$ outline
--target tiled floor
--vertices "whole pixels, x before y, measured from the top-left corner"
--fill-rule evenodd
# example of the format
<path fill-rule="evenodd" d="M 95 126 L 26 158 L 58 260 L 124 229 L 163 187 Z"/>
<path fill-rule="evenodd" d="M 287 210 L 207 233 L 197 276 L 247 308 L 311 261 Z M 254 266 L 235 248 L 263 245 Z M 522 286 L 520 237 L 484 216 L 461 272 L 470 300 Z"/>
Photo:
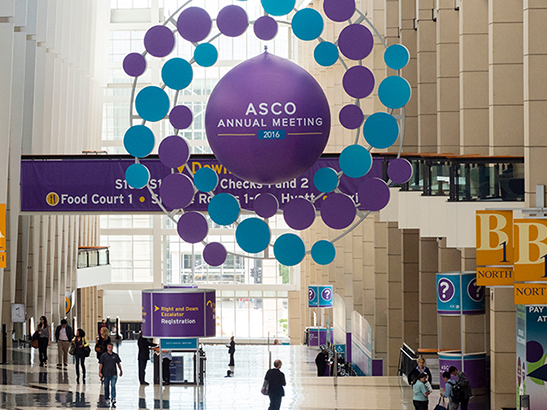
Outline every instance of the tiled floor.
<path fill-rule="evenodd" d="M 412 391 L 399 377 L 349 377 L 333 379 L 316 377 L 314 361 L 316 351 L 300 346 L 271 346 L 272 359 L 280 358 L 283 362 L 282 370 L 285 374 L 288 383 L 282 403 L 282 409 L 339 409 L 412 409 Z M 37 363 L 37 351 L 25 348 L 11 350 L 12 364 L 0 365 L 0 407 L 10 409 L 61 408 L 107 408 L 98 374 L 97 360 L 93 356 L 86 360 L 88 375 L 86 384 L 76 384 L 74 364 L 69 364 L 68 370 L 57 370 L 56 365 L 56 346 L 52 345 L 49 352 L 50 364 L 45 368 L 40 368 Z M 260 391 L 264 374 L 268 367 L 268 351 L 266 346 L 250 346 L 238 345 L 235 358 L 234 378 L 226 378 L 228 359 L 227 349 L 222 345 L 206 345 L 207 363 L 206 384 L 201 388 L 171 385 L 163 388 L 163 408 L 182 409 L 268 409 L 269 400 Z M 147 409 L 160 408 L 160 386 L 139 386 L 137 372 L 137 347 L 135 342 L 126 341 L 116 348 L 122 360 L 124 375 L 117 381 L 117 409 Z M 153 369 L 150 363 L 147 369 L 147 381 L 152 382 Z M 487 409 L 487 405 L 480 402 L 469 408 L 478 410 Z M 435 392 L 435 396 L 430 399 L 430 409 L 434 409 L 439 392 Z"/>

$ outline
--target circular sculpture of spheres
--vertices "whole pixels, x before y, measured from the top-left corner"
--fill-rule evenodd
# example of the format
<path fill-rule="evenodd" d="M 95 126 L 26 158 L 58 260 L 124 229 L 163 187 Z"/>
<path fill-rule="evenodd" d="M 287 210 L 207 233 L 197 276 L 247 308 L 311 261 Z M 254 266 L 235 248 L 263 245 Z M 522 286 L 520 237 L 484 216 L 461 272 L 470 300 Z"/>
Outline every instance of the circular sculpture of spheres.
<path fill-rule="evenodd" d="M 274 184 L 287 181 L 299 176 L 313 165 L 321 155 L 327 143 L 330 130 L 330 111 L 327 99 L 319 84 L 307 71 L 290 61 L 265 52 L 236 66 L 219 81 L 208 100 L 205 121 L 207 137 L 211 148 L 217 158 L 227 169 L 240 178 L 260 184 Z"/>

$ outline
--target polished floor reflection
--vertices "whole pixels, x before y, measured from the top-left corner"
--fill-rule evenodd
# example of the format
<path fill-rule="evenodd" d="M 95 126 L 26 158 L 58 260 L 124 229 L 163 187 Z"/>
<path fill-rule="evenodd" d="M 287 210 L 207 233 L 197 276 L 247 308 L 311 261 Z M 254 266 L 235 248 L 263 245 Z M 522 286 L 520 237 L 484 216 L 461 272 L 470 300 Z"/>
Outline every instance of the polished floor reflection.
<path fill-rule="evenodd" d="M 171 385 L 160 388 L 152 384 L 153 368 L 150 363 L 147 369 L 147 381 L 152 383 L 147 387 L 139 385 L 137 371 L 137 347 L 135 342 L 127 341 L 115 348 L 122 360 L 124 374 L 117 382 L 117 409 L 158 409 L 163 400 L 163 409 L 268 409 L 269 399 L 260 393 L 263 377 L 268 367 L 269 357 L 267 346 L 237 346 L 235 358 L 234 377 L 225 377 L 228 367 L 229 356 L 224 345 L 205 345 L 207 358 L 205 386 L 201 387 Z M 281 409 L 386 409 L 412 409 L 412 391 L 400 377 L 369 377 L 317 378 L 314 361 L 316 351 L 302 346 L 271 346 L 272 360 L 278 358 L 283 361 L 282 370 L 286 376 L 288 385 Z M 97 360 L 93 356 L 86 360 L 87 372 L 86 384 L 77 384 L 74 365 L 70 363 L 67 370 L 56 368 L 56 346 L 52 345 L 49 352 L 50 362 L 46 368 L 39 367 L 37 351 L 29 348 L 15 348 L 8 352 L 12 357 L 10 364 L 0 366 L 0 407 L 12 409 L 61 408 L 108 408 L 98 374 Z M 490 408 L 483 398 L 475 398 L 470 409 L 477 410 Z M 438 396 L 438 390 L 430 398 L 430 410 L 435 407 Z"/>

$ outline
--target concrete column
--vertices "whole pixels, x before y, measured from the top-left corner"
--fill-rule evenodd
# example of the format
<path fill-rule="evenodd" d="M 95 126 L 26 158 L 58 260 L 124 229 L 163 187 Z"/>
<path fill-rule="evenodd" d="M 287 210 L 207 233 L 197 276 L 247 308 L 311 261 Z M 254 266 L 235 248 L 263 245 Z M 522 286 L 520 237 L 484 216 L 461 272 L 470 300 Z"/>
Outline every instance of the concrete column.
<path fill-rule="evenodd" d="M 489 128 L 490 150 L 490 155 L 523 155 L 524 128 L 523 114 L 523 3 L 510 0 L 489 0 L 488 4 L 489 10 L 489 110 L 490 124 Z"/>
<path fill-rule="evenodd" d="M 417 94 L 418 136 L 418 148 L 419 152 L 437 152 L 437 86 L 436 63 L 436 24 L 433 20 L 433 10 L 435 6 L 435 0 L 416 0 L 417 4 L 417 49 L 416 53 L 417 59 Z"/>
<path fill-rule="evenodd" d="M 363 262 L 364 266 L 363 283 L 364 287 L 363 296 L 363 311 L 361 313 L 368 321 L 373 331 L 376 327 L 375 305 L 376 305 L 375 297 L 376 291 L 375 257 L 374 218 L 370 216 L 362 223 L 363 229 L 363 245 L 364 251 Z"/>
<path fill-rule="evenodd" d="M 488 104 L 488 3 L 481 1 L 461 1 L 459 15 L 459 31 L 460 99 L 460 154 L 475 154 L 488 155 L 489 139 L 488 117 L 489 113 Z"/>
<path fill-rule="evenodd" d="M 400 75 L 409 81 L 412 89 L 412 96 L 405 108 L 405 130 L 403 151 L 408 152 L 418 152 L 418 118 L 417 69 L 417 32 L 415 28 L 415 22 L 417 10 L 416 5 L 416 0 L 408 0 L 404 1 L 399 1 L 399 27 L 400 43 L 407 47 L 410 53 L 410 60 L 407 66 L 401 70 Z M 393 149 L 398 149 L 398 144 Z"/>
<path fill-rule="evenodd" d="M 420 238 L 419 241 L 419 348 L 437 348 L 438 343 L 437 328 L 436 282 L 436 274 L 438 270 L 438 249 L 437 238 Z"/>
<path fill-rule="evenodd" d="M 459 115 L 459 34 L 458 24 L 459 22 L 458 11 L 454 10 L 454 0 L 437 0 L 437 17 L 436 34 L 437 42 L 436 46 L 437 52 L 437 140 L 439 153 L 458 153 L 460 136 L 459 125 L 460 120 Z"/>
<path fill-rule="evenodd" d="M 498 410 L 504 407 L 514 407 L 516 400 L 515 394 L 516 378 L 516 317 L 514 301 L 514 292 L 512 288 L 492 288 L 490 295 L 490 311 L 491 319 L 490 323 L 491 345 L 490 355 L 491 365 L 491 370 L 490 374 L 491 380 L 491 408 Z"/>
<path fill-rule="evenodd" d="M 387 229 L 387 222 L 379 222 L 379 215 L 375 215 L 374 234 L 375 286 L 375 322 L 373 342 L 374 344 L 374 351 L 377 358 L 383 359 L 384 363 L 384 374 L 387 374 L 388 347 L 387 324 L 387 297 L 388 292 L 387 271 Z"/>
<path fill-rule="evenodd" d="M 402 313 L 403 323 L 403 342 L 414 348 L 419 346 L 419 230 L 408 229 L 402 231 L 401 240 L 402 240 L 401 259 L 402 279 L 402 305 L 403 309 Z"/>
<path fill-rule="evenodd" d="M 485 295 L 486 301 L 486 315 L 463 315 L 462 320 L 463 344 L 462 348 L 464 353 L 487 352 L 489 351 L 489 332 L 487 331 L 489 324 L 489 288 L 486 288 L 487 292 Z M 465 248 L 461 250 L 462 264 L 461 271 L 476 271 L 476 248 Z"/>
<path fill-rule="evenodd" d="M 461 322 L 459 316 L 441 316 L 438 323 L 440 324 L 439 333 L 439 339 L 440 343 L 438 347 L 440 349 L 461 350 Z M 438 272 L 459 272 L 461 268 L 461 253 L 458 249 L 446 247 L 446 238 L 442 238 L 438 243 Z"/>
<path fill-rule="evenodd" d="M 545 19 L 547 15 L 547 3 L 541 1 L 525 0 L 524 5 L 524 141 L 526 197 L 528 206 L 535 206 L 536 201 L 535 194 L 535 186 L 547 184 L 546 172 L 547 166 L 544 160 L 547 149 L 545 139 L 540 136 L 544 134 L 547 124 L 547 89 L 544 72 L 547 59 L 547 46 L 544 35 L 545 31 Z"/>
<path fill-rule="evenodd" d="M 387 282 L 388 287 L 387 292 L 387 314 L 388 360 L 388 375 L 396 375 L 397 373 L 400 348 L 404 342 L 403 335 L 403 327 L 402 280 L 401 233 L 396 222 L 388 222 L 387 225 Z"/>

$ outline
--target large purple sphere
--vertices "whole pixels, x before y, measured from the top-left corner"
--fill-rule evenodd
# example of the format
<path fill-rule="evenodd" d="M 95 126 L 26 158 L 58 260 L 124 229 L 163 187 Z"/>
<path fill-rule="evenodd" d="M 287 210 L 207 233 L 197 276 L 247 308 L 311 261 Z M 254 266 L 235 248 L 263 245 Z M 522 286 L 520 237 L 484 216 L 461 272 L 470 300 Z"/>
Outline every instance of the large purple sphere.
<path fill-rule="evenodd" d="M 236 66 L 219 81 L 210 96 L 206 111 L 206 133 L 211 148 L 219 161 L 230 171 L 242 179 L 263 184 L 274 184 L 290 180 L 299 176 L 313 165 L 321 155 L 327 143 L 330 130 L 330 114 L 329 105 L 325 95 L 319 84 L 307 71 L 290 61 L 265 52 Z"/>

